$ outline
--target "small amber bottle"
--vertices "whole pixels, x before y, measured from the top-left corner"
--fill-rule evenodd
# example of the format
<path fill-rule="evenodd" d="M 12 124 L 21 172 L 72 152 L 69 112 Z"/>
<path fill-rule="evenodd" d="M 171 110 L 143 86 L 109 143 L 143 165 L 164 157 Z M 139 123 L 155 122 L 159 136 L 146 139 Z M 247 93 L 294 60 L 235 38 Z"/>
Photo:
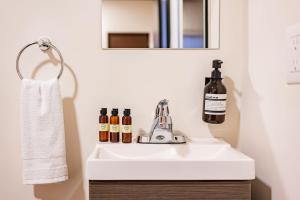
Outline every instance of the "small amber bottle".
<path fill-rule="evenodd" d="M 114 143 L 118 143 L 120 139 L 119 138 L 120 133 L 119 122 L 118 109 L 113 109 L 111 113 L 112 114 L 110 118 L 110 142 Z"/>
<path fill-rule="evenodd" d="M 109 128 L 107 112 L 107 108 L 102 108 L 100 111 L 99 122 L 99 141 L 102 142 L 108 142 L 109 134 Z"/>
<path fill-rule="evenodd" d="M 131 143 L 132 141 L 132 119 L 130 115 L 130 109 L 125 109 L 123 113 L 125 115 L 122 118 L 122 142 L 125 143 Z"/>

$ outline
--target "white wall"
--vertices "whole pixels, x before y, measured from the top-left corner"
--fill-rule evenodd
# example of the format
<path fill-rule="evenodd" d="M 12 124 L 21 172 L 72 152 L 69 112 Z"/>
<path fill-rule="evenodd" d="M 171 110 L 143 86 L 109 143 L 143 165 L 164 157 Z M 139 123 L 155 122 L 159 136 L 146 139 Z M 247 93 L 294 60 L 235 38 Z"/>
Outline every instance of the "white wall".
<path fill-rule="evenodd" d="M 159 23 L 158 0 L 144 0 L 140 1 L 134 0 L 104 0 L 102 6 L 102 18 L 103 16 L 102 25 L 102 48 L 108 48 L 108 33 L 149 33 L 149 48 L 159 48 L 159 35 L 158 31 L 159 27 Z"/>
<path fill-rule="evenodd" d="M 0 45 L 0 111 L 0 137 L 0 167 L 0 199 L 16 200 L 21 199 L 44 199 L 69 200 L 83 199 L 87 192 L 87 183 L 84 177 L 86 158 L 94 147 L 97 135 L 98 110 L 102 107 L 129 107 L 133 109 L 134 130 L 135 135 L 139 129 L 148 130 L 151 125 L 156 104 L 161 98 L 168 98 L 170 102 L 170 111 L 174 122 L 175 128 L 191 137 L 198 137 L 223 136 L 236 145 L 236 137 L 239 133 L 239 96 L 241 88 L 242 70 L 247 64 L 247 6 L 246 1 L 236 0 L 230 0 L 222 1 L 221 22 L 221 50 L 153 50 L 141 51 L 137 50 L 103 51 L 100 46 L 101 0 L 95 0 L 88 1 L 82 0 L 54 0 L 50 1 L 30 0 L 23 1 L 13 0 L 1 0 L 0 13 L 0 24 L 1 30 Z M 59 184 L 38 186 L 34 187 L 22 185 L 20 144 L 19 105 L 20 82 L 15 71 L 15 60 L 19 49 L 26 44 L 35 40 L 42 35 L 50 35 L 54 44 L 62 51 L 67 67 L 60 81 L 64 100 L 67 152 L 70 175 L 70 181 Z M 216 58 L 223 59 L 225 63 L 223 71 L 227 77 L 226 84 L 237 95 L 230 94 L 228 111 L 231 116 L 223 126 L 209 126 L 201 121 L 204 76 L 209 76 L 211 61 Z M 28 77 L 39 63 L 48 59 L 47 55 L 40 53 L 38 49 L 32 48 L 22 58 L 22 70 Z M 38 69 L 37 78 L 53 76 L 60 66 L 45 62 L 46 66 Z"/>
<path fill-rule="evenodd" d="M 243 87 L 240 144 L 240 149 L 256 160 L 256 173 L 258 180 L 253 188 L 253 199 L 264 200 L 300 200 L 299 184 L 300 172 L 300 157 L 299 153 L 300 143 L 300 108 L 299 104 L 300 100 L 300 85 L 286 85 L 286 49 L 285 32 L 287 27 L 295 23 L 300 23 L 300 1 L 292 0 L 249 0 L 249 65 L 247 70 L 245 71 Z"/>

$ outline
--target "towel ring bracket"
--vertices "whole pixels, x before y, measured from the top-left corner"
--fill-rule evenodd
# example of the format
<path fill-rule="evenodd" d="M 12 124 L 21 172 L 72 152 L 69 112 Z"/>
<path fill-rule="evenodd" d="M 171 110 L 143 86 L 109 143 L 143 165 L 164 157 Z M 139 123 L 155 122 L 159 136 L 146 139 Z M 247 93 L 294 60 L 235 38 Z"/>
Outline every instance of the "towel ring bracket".
<path fill-rule="evenodd" d="M 64 62 L 63 57 L 60 51 L 51 43 L 50 39 L 46 38 L 42 38 L 37 41 L 29 44 L 28 44 L 22 48 L 19 52 L 17 56 L 16 63 L 16 70 L 18 75 L 21 80 L 24 78 L 20 71 L 20 68 L 19 61 L 22 54 L 27 48 L 34 45 L 38 45 L 41 51 L 45 52 L 51 48 L 55 50 L 59 56 L 60 57 L 60 61 L 61 67 L 58 75 L 57 78 L 58 79 L 60 78 L 63 72 L 64 66 Z"/>

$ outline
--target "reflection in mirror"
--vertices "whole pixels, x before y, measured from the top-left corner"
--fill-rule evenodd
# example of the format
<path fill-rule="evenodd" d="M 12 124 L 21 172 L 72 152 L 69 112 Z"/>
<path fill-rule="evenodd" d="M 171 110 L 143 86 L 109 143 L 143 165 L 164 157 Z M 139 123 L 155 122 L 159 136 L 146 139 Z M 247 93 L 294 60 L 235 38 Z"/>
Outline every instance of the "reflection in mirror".
<path fill-rule="evenodd" d="M 190 48 L 219 48 L 220 0 L 102 0 L 102 48 Z"/>
<path fill-rule="evenodd" d="M 204 29 L 205 31 L 204 23 L 203 0 L 186 0 L 184 1 L 183 2 L 183 47 L 186 48 L 203 48 L 205 47 L 205 43 L 204 36 L 205 38 Z M 199 19 L 197 20 L 194 19 Z"/>

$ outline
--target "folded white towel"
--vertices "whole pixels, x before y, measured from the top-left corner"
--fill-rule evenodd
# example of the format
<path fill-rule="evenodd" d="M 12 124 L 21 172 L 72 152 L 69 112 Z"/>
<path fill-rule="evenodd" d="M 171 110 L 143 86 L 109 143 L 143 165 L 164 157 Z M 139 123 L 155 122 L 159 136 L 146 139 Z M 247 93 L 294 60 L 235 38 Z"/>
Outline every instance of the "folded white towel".
<path fill-rule="evenodd" d="M 68 173 L 66 161 L 65 142 L 64 124 L 62 102 L 60 93 L 59 84 L 57 79 L 53 79 L 46 81 L 23 79 L 22 81 L 21 98 L 21 123 L 23 170 L 23 184 L 42 184 L 60 182 L 68 179 Z"/>

